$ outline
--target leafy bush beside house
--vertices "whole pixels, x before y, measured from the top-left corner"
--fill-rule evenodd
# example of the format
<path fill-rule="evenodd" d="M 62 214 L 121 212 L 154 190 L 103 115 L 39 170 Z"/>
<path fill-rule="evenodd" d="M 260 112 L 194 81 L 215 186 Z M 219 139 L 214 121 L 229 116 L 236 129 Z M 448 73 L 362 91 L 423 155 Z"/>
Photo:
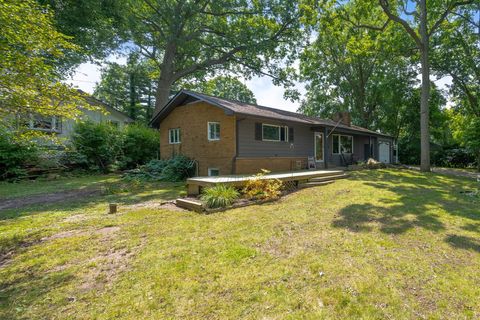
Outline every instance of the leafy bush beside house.
<path fill-rule="evenodd" d="M 120 131 L 112 125 L 105 123 L 94 123 L 90 121 L 87 121 L 76 124 L 72 138 L 72 144 L 76 152 L 85 158 L 88 169 L 93 170 L 99 170 L 106 173 L 110 168 L 110 166 L 116 162 L 121 154 L 122 144 L 122 136 Z"/>
<path fill-rule="evenodd" d="M 123 132 L 122 155 L 122 167 L 129 169 L 148 163 L 149 161 L 158 157 L 159 149 L 159 131 L 151 129 L 143 125 L 137 124 L 132 124 L 125 127 Z"/>
<path fill-rule="evenodd" d="M 38 164 L 39 160 L 38 155 L 39 155 L 39 151 L 35 143 L 29 139 L 18 136 L 13 132 L 3 128 L 0 128 L 0 180 L 14 180 L 19 179 L 27 175 L 26 167 L 29 165 L 33 165 Z"/>
<path fill-rule="evenodd" d="M 139 167 L 139 168 L 127 171 L 124 177 L 125 180 L 159 181 L 161 180 L 175 182 L 182 181 L 189 177 L 193 176 L 195 174 L 196 166 L 195 161 L 183 155 L 178 155 L 174 157 L 166 160 L 152 160 L 145 165 Z"/>

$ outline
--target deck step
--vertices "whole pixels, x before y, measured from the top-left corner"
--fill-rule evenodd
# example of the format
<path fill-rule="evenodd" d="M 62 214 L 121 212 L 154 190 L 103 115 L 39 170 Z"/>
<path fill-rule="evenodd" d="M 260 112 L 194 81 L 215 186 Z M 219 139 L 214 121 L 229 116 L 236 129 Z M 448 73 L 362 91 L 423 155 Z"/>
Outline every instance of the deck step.
<path fill-rule="evenodd" d="M 331 181 L 315 182 L 308 182 L 300 184 L 299 187 L 300 189 L 307 188 L 311 187 L 322 186 L 330 184 L 334 182 L 334 180 L 329 180 Z"/>
<path fill-rule="evenodd" d="M 178 207 L 198 212 L 202 212 L 205 210 L 204 209 L 201 202 L 195 201 L 192 200 L 179 198 L 179 199 L 176 200 L 175 203 Z"/>
<path fill-rule="evenodd" d="M 321 182 L 330 181 L 347 178 L 349 177 L 349 175 L 344 173 L 345 174 L 338 174 L 334 175 L 326 176 L 312 178 L 308 181 L 311 182 Z"/>

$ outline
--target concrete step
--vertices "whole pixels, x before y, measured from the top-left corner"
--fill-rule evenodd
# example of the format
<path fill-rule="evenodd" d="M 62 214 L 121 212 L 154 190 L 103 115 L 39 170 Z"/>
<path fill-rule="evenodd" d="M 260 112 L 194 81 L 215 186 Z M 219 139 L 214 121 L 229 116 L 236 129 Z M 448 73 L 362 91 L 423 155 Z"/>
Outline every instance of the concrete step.
<path fill-rule="evenodd" d="M 311 187 L 322 186 L 330 184 L 334 182 L 334 180 L 329 180 L 331 181 L 315 182 L 308 182 L 299 184 L 299 189 L 307 188 Z"/>
<path fill-rule="evenodd" d="M 178 207 L 193 211 L 199 212 L 203 212 L 205 210 L 204 209 L 201 202 L 188 199 L 184 199 L 180 198 L 176 200 L 175 203 Z"/>
<path fill-rule="evenodd" d="M 347 178 L 350 176 L 348 174 L 342 173 L 344 174 L 340 174 L 325 176 L 312 178 L 308 181 L 311 182 L 321 182 L 330 181 Z"/>

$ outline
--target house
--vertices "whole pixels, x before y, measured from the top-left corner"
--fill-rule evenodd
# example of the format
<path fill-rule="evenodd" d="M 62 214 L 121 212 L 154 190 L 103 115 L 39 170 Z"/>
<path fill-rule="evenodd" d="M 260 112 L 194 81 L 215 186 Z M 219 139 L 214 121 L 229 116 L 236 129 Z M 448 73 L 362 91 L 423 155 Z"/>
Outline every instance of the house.
<path fill-rule="evenodd" d="M 103 122 L 107 122 L 120 128 L 129 123 L 133 122 L 133 120 L 125 114 L 119 111 L 99 100 L 85 93 L 80 92 L 84 94 L 84 98 L 89 105 L 99 106 L 103 109 L 103 113 L 101 111 L 82 109 L 83 114 L 81 118 L 76 120 L 63 118 L 58 116 L 45 116 L 33 114 L 29 115 L 26 120 L 24 118 L 22 121 L 30 130 L 39 131 L 54 134 L 59 138 L 67 140 L 70 138 L 73 132 L 76 121 L 89 120 L 96 123 Z"/>
<path fill-rule="evenodd" d="M 309 166 L 309 157 L 317 168 L 329 168 L 347 165 L 352 162 L 374 158 L 385 163 L 393 163 L 394 153 L 394 139 L 390 136 L 351 124 L 349 113 L 337 114 L 335 119 L 331 120 L 307 116 L 297 113 L 220 98 L 185 90 L 181 90 L 161 110 L 157 111 L 150 124 L 160 130 L 160 153 L 162 158 L 168 158 L 177 154 L 182 154 L 196 160 L 198 164 L 198 175 L 203 176 L 256 173 L 263 168 L 275 172 L 305 169 Z"/>

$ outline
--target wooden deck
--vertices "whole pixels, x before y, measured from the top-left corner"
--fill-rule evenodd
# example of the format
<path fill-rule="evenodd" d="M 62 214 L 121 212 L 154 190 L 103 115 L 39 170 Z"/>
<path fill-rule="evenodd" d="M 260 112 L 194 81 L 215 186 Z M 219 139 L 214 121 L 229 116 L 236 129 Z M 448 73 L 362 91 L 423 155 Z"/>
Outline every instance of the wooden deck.
<path fill-rule="evenodd" d="M 199 195 L 201 187 L 205 187 L 217 184 L 223 184 L 237 186 L 241 186 L 245 184 L 247 180 L 253 177 L 253 175 L 225 175 L 221 176 L 206 176 L 190 178 L 186 181 L 189 195 Z M 261 179 L 277 179 L 283 181 L 306 181 L 313 178 L 332 176 L 343 174 L 343 171 L 339 170 L 307 170 L 303 171 L 295 171 L 279 173 L 272 173 L 264 175 Z"/>

